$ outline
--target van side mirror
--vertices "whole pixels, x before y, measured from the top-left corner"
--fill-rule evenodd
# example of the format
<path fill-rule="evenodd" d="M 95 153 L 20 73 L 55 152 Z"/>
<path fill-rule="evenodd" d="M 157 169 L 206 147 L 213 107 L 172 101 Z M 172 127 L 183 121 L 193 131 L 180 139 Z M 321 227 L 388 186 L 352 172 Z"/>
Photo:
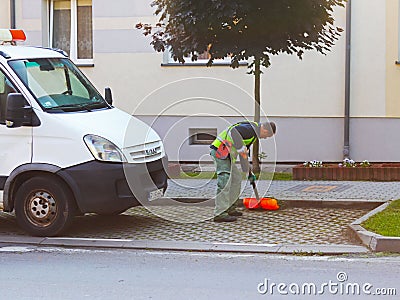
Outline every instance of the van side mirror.
<path fill-rule="evenodd" d="M 19 93 L 11 93 L 7 95 L 6 112 L 6 117 L 5 119 L 7 128 L 8 127 L 13 127 L 11 128 L 21 127 L 23 124 L 25 116 L 25 103 L 26 103 L 25 99 L 23 95 Z"/>
<path fill-rule="evenodd" d="M 105 98 L 106 102 L 110 105 L 112 105 L 113 101 L 112 96 L 111 88 L 107 87 L 105 89 Z"/>

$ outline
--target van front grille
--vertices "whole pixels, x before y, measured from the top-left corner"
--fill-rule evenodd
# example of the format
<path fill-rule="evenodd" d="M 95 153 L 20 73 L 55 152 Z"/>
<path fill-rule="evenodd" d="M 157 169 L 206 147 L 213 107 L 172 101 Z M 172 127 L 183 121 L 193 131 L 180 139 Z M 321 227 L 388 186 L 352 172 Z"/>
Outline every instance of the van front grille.
<path fill-rule="evenodd" d="M 163 153 L 163 146 L 161 141 L 157 141 L 153 142 L 147 143 L 140 145 L 138 145 L 130 147 L 124 149 L 124 153 L 129 155 L 126 155 L 129 161 L 129 163 L 142 163 L 149 162 L 157 160 L 161 158 Z"/>

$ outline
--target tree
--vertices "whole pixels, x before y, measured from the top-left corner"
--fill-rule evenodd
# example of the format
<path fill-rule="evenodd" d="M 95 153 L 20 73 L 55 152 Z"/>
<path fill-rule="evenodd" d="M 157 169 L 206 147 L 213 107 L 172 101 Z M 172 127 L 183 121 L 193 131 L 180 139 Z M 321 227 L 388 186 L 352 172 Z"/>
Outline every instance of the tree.
<path fill-rule="evenodd" d="M 333 10 L 336 6 L 343 6 L 347 0 L 179 0 L 154 0 L 152 6 L 156 8 L 155 13 L 160 18 L 156 25 L 138 23 L 135 28 L 143 30 L 144 35 L 151 35 L 152 39 L 151 44 L 156 51 L 164 51 L 168 48 L 171 52 L 174 60 L 184 64 L 184 57 L 191 56 L 193 61 L 197 60 L 199 54 L 208 51 L 210 56 L 207 66 L 211 66 L 214 60 L 231 57 L 231 68 L 238 68 L 240 61 L 251 61 L 248 66 L 250 74 L 255 75 L 255 87 L 254 91 L 255 105 L 255 112 L 254 121 L 260 122 L 260 85 L 261 67 L 269 68 L 270 64 L 270 56 L 283 53 L 296 54 L 301 60 L 305 50 L 315 50 L 322 54 L 326 54 L 334 44 L 343 30 L 334 25 Z M 260 172 L 258 155 L 259 147 L 257 142 L 253 150 L 253 171 Z"/>

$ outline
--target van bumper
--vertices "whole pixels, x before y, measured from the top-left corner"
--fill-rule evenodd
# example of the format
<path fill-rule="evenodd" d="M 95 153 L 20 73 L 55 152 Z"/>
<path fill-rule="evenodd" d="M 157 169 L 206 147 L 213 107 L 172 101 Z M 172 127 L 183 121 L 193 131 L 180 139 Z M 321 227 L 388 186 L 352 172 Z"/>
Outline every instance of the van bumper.
<path fill-rule="evenodd" d="M 167 185 L 167 175 L 164 168 L 168 165 L 167 156 L 161 159 L 150 163 L 136 164 L 109 163 L 97 161 L 92 161 L 65 169 L 60 170 L 57 174 L 61 176 L 70 186 L 75 198 L 80 211 L 84 213 L 113 214 L 121 212 L 131 207 L 149 204 L 148 198 L 150 192 L 161 189 L 165 192 Z"/>

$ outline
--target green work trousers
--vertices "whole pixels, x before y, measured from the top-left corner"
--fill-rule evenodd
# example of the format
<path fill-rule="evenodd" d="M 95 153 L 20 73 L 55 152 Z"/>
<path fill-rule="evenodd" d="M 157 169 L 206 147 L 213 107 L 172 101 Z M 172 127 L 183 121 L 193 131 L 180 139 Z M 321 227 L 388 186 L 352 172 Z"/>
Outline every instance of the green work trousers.
<path fill-rule="evenodd" d="M 226 216 L 230 212 L 235 210 L 237 205 L 237 201 L 240 194 L 241 188 L 241 182 L 242 178 L 240 170 L 234 164 L 229 157 L 226 159 L 220 159 L 215 156 L 216 150 L 212 149 L 210 153 L 214 160 L 215 161 L 217 177 L 217 192 L 215 200 L 215 205 L 214 216 Z"/>

